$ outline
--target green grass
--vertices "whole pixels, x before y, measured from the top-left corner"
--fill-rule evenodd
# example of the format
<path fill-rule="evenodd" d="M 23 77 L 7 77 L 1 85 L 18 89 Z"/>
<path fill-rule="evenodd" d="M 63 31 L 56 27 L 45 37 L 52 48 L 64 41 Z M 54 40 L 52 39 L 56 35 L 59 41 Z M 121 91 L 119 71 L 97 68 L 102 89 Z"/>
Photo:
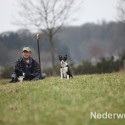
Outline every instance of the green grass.
<path fill-rule="evenodd" d="M 90 75 L 75 76 L 70 80 L 65 80 L 67 79 L 62 80 L 58 77 L 54 77 L 43 79 L 45 80 L 34 81 L 19 83 L 10 84 L 5 80 L 0 80 L 0 125 L 121 125 L 125 124 L 125 119 L 90 119 L 90 112 L 105 113 L 105 112 L 114 113 L 125 113 L 125 74 L 121 73 L 114 73 L 110 74 Z"/>

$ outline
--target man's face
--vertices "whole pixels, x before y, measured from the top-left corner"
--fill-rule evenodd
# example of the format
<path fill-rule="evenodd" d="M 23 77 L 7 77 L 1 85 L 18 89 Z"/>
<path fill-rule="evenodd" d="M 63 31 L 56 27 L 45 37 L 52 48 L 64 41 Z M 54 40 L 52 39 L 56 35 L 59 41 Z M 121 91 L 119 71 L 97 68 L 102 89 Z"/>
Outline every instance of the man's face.
<path fill-rule="evenodd" d="M 23 51 L 23 58 L 27 59 L 31 56 L 31 52 L 27 51 Z"/>

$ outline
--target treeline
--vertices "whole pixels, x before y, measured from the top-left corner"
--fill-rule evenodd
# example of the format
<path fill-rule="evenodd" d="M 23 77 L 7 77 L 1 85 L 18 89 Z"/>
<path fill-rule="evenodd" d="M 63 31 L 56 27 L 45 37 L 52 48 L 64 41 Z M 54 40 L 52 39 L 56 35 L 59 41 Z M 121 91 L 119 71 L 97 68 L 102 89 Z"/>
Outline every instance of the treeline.
<path fill-rule="evenodd" d="M 68 54 L 68 59 L 71 64 L 73 64 L 73 71 L 76 75 L 78 71 L 79 74 L 85 73 L 84 72 L 84 71 L 89 73 L 97 71 L 98 72 L 102 72 L 103 68 L 98 63 L 97 67 L 93 66 L 90 65 L 93 58 L 97 59 L 97 60 L 103 57 L 103 61 L 102 59 L 101 62 L 106 63 L 109 65 L 111 64 L 104 59 L 106 59 L 113 56 L 118 56 L 122 54 L 124 52 L 125 48 L 125 37 L 124 32 L 125 34 L 125 28 L 124 24 L 117 22 L 113 22 L 105 23 L 107 22 L 103 22 L 100 24 L 88 23 L 81 26 L 67 27 L 62 28 L 54 37 L 54 40 L 56 44 L 56 64 L 59 65 L 58 56 L 60 54 L 65 55 L 63 54 Z M 15 61 L 21 56 L 21 51 L 24 46 L 30 46 L 32 50 L 33 57 L 37 60 L 38 60 L 37 53 L 36 34 L 32 33 L 25 29 L 24 30 L 20 30 L 16 32 L 9 32 L 1 33 L 0 36 L 0 67 L 11 67 L 13 66 Z M 41 33 L 40 38 L 41 61 L 42 63 L 42 70 L 50 68 L 51 69 L 50 45 L 49 42 L 48 37 Z M 90 71 L 86 71 L 89 69 L 85 69 L 81 68 L 81 65 L 84 67 L 92 67 Z M 78 64 L 81 63 L 82 61 L 83 63 L 79 65 Z M 75 67 L 77 65 L 77 70 Z M 98 67 L 98 71 L 96 70 Z M 79 68 L 79 73 L 78 70 Z"/>
<path fill-rule="evenodd" d="M 101 58 L 100 61 L 95 65 L 94 65 L 91 63 L 87 61 L 83 62 L 82 64 L 77 66 L 78 67 L 73 67 L 74 74 L 78 74 L 76 75 L 83 74 L 93 74 L 98 73 L 96 74 L 103 73 L 108 73 L 117 72 L 123 69 L 124 69 L 124 63 L 123 63 L 124 61 L 122 59 L 114 61 L 114 57 L 109 58 L 111 59 Z"/>
<path fill-rule="evenodd" d="M 56 60 L 58 60 L 58 54 L 67 54 L 69 57 L 70 61 L 75 62 L 79 62 L 83 60 L 91 60 L 92 57 L 98 57 L 96 58 L 102 57 L 111 56 L 115 54 L 118 54 L 124 50 L 125 50 L 125 34 L 124 36 L 125 31 L 124 24 L 121 23 L 111 22 L 110 23 L 102 22 L 102 24 L 95 24 L 91 23 L 85 24 L 81 26 L 69 27 L 65 27 L 55 35 L 56 51 L 57 57 L 56 55 Z M 8 32 L 0 34 L 0 65 L 12 65 L 14 62 L 21 54 L 20 52 L 23 46 L 29 46 L 32 48 L 33 52 L 33 56 L 37 59 L 37 51 L 36 36 L 37 35 L 32 33 L 27 30 L 20 30 L 20 31 L 13 33 L 15 32 Z M 51 57 L 50 56 L 50 46 L 49 42 L 48 37 L 43 34 L 41 34 L 40 43 L 41 55 L 43 66 L 46 67 L 50 66 Z"/>

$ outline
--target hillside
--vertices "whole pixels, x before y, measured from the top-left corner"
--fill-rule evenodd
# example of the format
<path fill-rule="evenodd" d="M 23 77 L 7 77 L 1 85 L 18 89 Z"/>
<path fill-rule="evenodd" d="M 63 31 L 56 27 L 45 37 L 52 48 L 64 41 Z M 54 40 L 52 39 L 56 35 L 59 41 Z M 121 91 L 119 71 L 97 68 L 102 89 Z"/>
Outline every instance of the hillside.
<path fill-rule="evenodd" d="M 125 122 L 125 118 L 121 119 L 116 118 L 108 119 L 90 119 L 90 112 L 105 113 L 125 113 L 125 97 L 124 99 L 125 91 L 125 78 L 123 73 L 114 73 L 112 74 L 91 75 L 75 76 L 74 75 L 74 79 L 70 80 L 62 80 L 58 77 L 52 77 L 39 81 L 35 81 L 19 83 L 11 84 L 4 80 L 0 82 L 0 99 L 1 97 L 0 106 L 0 124 L 3 125 L 18 125 L 16 124 L 23 125 L 70 125 L 68 124 L 75 125 L 103 125 L 101 124 L 108 125 L 123 125 Z"/>

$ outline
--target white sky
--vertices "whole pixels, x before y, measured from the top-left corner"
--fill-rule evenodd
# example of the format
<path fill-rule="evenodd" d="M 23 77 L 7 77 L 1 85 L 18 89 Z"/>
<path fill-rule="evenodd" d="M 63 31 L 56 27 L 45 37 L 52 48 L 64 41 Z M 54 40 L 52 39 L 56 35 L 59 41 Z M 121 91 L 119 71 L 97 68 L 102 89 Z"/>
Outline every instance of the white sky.
<path fill-rule="evenodd" d="M 111 21 L 115 21 L 117 17 L 117 13 L 116 9 L 118 0 L 85 0 L 83 7 L 81 10 L 82 16 L 78 17 L 80 18 L 72 25 L 80 25 L 89 22 L 93 22 L 97 23 L 103 21 L 101 20 L 106 20 L 107 22 Z M 19 0 L 0 0 L 0 34 L 1 32 L 10 31 L 15 31 L 21 28 L 22 27 L 17 26 L 12 24 L 13 17 L 16 12 L 16 8 L 15 6 L 18 1 Z"/>

